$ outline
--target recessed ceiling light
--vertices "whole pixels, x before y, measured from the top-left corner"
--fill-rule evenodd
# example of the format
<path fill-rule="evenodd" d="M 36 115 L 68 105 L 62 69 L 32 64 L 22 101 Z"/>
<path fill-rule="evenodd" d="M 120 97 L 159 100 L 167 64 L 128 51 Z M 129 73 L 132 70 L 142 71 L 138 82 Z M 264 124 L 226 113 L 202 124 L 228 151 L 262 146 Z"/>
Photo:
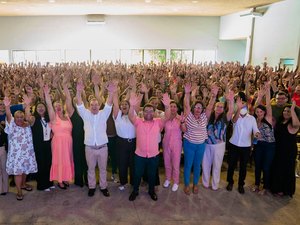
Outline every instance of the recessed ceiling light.
<path fill-rule="evenodd" d="M 104 1 L 100 0 L 95 1 L 98 3 L 102 3 Z"/>
<path fill-rule="evenodd" d="M 151 0 L 145 0 L 145 3 L 151 3 Z"/>
<path fill-rule="evenodd" d="M 49 3 L 55 3 L 55 0 L 49 0 Z"/>
<path fill-rule="evenodd" d="M 192 3 L 196 4 L 197 3 L 199 2 L 197 1 L 192 1 Z"/>
<path fill-rule="evenodd" d="M 1 4 L 6 4 L 8 2 L 6 1 L 1 1 Z"/>

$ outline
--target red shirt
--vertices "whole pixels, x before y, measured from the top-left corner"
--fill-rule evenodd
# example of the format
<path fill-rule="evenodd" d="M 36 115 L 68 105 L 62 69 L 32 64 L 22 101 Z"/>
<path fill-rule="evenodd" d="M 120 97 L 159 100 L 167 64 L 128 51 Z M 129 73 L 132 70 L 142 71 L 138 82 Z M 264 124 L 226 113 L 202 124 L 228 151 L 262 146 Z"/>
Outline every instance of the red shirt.
<path fill-rule="evenodd" d="M 300 107 L 300 95 L 299 95 L 295 93 L 294 93 L 292 97 L 292 100 L 295 101 L 297 106 Z"/>

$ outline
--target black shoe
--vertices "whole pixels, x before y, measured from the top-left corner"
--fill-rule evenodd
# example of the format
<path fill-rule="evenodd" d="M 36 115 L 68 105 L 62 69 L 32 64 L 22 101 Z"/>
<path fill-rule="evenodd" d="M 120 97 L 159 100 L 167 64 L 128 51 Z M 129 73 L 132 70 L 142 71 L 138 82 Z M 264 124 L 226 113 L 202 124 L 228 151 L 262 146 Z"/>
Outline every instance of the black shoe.
<path fill-rule="evenodd" d="M 4 195 L 3 196 L 7 194 L 7 192 L 4 192 L 0 194 L 0 195 Z"/>
<path fill-rule="evenodd" d="M 232 191 L 233 187 L 233 184 L 229 183 L 228 184 L 226 188 L 227 191 Z"/>
<path fill-rule="evenodd" d="M 238 192 L 241 194 L 244 194 L 245 192 L 244 187 L 243 186 L 239 186 L 238 188 Z"/>
<path fill-rule="evenodd" d="M 66 190 L 67 189 L 65 185 L 61 186 L 60 184 L 56 185 L 61 189 Z"/>
<path fill-rule="evenodd" d="M 157 201 L 158 200 L 157 196 L 155 192 L 151 192 L 153 193 L 149 193 L 150 196 L 153 201 Z"/>
<path fill-rule="evenodd" d="M 109 197 L 110 196 L 109 192 L 107 188 L 103 189 L 100 189 L 100 190 L 105 197 Z"/>
<path fill-rule="evenodd" d="M 129 201 L 134 201 L 139 194 L 140 193 L 133 191 L 130 195 L 129 197 Z"/>
<path fill-rule="evenodd" d="M 89 198 L 90 197 L 94 196 L 95 190 L 95 188 L 91 189 L 89 189 L 88 194 Z"/>

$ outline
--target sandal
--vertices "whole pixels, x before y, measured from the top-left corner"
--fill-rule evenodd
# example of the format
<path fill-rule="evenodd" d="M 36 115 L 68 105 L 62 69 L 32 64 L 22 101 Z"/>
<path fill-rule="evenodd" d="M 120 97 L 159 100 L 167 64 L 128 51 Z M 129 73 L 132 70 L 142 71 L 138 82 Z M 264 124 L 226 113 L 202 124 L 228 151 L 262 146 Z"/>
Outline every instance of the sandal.
<path fill-rule="evenodd" d="M 259 192 L 259 187 L 256 185 L 252 185 L 254 186 L 250 187 L 251 191 L 254 192 Z"/>
<path fill-rule="evenodd" d="M 26 184 L 25 187 L 21 187 L 22 190 L 31 191 L 33 190 L 31 186 Z"/>
<path fill-rule="evenodd" d="M 184 188 L 184 192 L 186 195 L 190 195 L 190 190 L 189 186 L 185 186 Z"/>
<path fill-rule="evenodd" d="M 16 195 L 16 199 L 19 201 L 23 200 L 23 194 L 21 194 L 17 193 Z"/>
<path fill-rule="evenodd" d="M 197 185 L 194 185 L 193 188 L 193 192 L 194 194 L 198 194 L 198 192 L 199 190 Z"/>
<path fill-rule="evenodd" d="M 263 189 L 259 191 L 258 194 L 261 195 L 266 195 L 267 191 L 266 193 L 266 189 Z"/>

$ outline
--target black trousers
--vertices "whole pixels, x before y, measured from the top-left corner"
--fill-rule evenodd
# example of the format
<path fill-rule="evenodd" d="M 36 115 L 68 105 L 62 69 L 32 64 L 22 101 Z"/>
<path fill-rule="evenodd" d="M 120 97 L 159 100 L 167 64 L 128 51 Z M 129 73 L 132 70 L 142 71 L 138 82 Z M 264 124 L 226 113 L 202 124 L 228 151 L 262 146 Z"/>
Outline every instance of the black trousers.
<path fill-rule="evenodd" d="M 124 185 L 128 183 L 128 169 L 129 167 L 130 180 L 130 184 L 133 185 L 134 177 L 134 154 L 136 146 L 136 139 L 124 139 L 120 137 L 117 137 L 116 142 L 117 157 L 118 163 L 119 173 L 120 185 Z"/>
<path fill-rule="evenodd" d="M 234 171 L 236 168 L 238 160 L 240 161 L 239 176 L 238 186 L 244 186 L 245 182 L 244 181 L 246 177 L 247 170 L 246 169 L 250 154 L 251 149 L 251 145 L 250 147 L 239 147 L 235 145 L 231 144 L 229 144 L 228 159 L 228 164 L 227 179 L 228 183 L 233 184 L 234 182 L 233 177 Z"/>

